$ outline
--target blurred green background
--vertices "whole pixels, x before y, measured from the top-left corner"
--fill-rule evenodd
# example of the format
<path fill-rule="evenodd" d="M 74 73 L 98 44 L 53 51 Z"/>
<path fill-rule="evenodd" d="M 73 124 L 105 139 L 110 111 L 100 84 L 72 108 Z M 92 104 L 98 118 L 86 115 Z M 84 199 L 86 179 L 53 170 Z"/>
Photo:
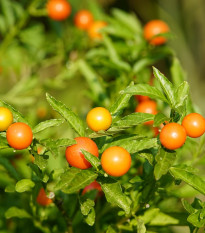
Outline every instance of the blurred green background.
<path fill-rule="evenodd" d="M 0 98 L 16 106 L 21 111 L 23 111 L 34 125 L 42 120 L 48 119 L 53 116 L 56 117 L 55 113 L 44 108 L 47 104 L 45 98 L 45 90 L 57 97 L 75 111 L 79 113 L 81 117 L 85 119 L 86 114 L 92 102 L 86 94 L 87 85 L 85 80 L 79 75 L 72 79 L 66 78 L 66 86 L 60 87 L 53 82 L 52 78 L 58 76 L 58 72 L 64 65 L 69 60 L 75 60 L 78 55 L 78 48 L 83 49 L 89 44 L 86 39 L 78 40 L 82 37 L 83 33 L 75 31 L 75 38 L 70 39 L 69 36 L 75 29 L 71 29 L 67 28 L 67 45 L 71 42 L 70 47 L 63 48 L 63 43 L 57 40 L 54 41 L 54 37 L 51 33 L 49 42 L 45 40 L 43 33 L 50 33 L 48 28 L 52 27 L 56 29 L 56 34 L 61 33 L 60 24 L 53 22 L 47 22 L 47 18 L 43 17 L 33 19 L 29 22 L 30 26 L 36 25 L 35 33 L 39 35 L 38 40 L 32 41 L 33 37 L 32 32 L 27 31 L 28 34 L 22 34 L 17 38 L 27 45 L 21 51 L 16 44 L 16 36 L 11 43 L 11 48 L 1 53 L 0 62 L 3 70 L 0 76 Z M 205 48 L 205 29 L 204 25 L 205 19 L 205 1 L 199 0 L 136 0 L 100 0 L 98 1 L 108 14 L 112 8 L 119 8 L 130 12 L 135 12 L 143 24 L 153 19 L 161 19 L 168 23 L 174 36 L 168 43 L 172 47 L 180 61 L 186 73 L 188 82 L 190 83 L 191 93 L 193 101 L 202 113 L 205 113 L 205 107 L 203 101 L 205 94 L 205 83 L 204 74 L 205 68 L 204 64 Z M 70 0 L 72 7 L 72 14 L 68 21 L 72 22 L 73 16 L 78 9 L 86 7 L 91 0 Z M 57 131 L 48 133 L 60 137 L 65 137 L 72 134 L 69 130 L 65 131 L 62 127 Z M 28 79 L 34 81 L 27 84 L 29 85 L 21 85 L 28 90 L 22 89 L 16 85 L 19 81 L 27 83 Z M 176 232 L 182 233 L 187 232 L 188 228 L 180 227 L 176 227 Z M 14 0 L 10 2 L 22 3 L 22 5 L 28 5 L 29 1 L 25 0 Z M 53 54 L 53 51 L 57 51 L 56 56 L 49 60 L 49 54 Z M 0 35 L 1 42 L 7 34 L 5 30 L 5 34 Z M 24 56 L 24 52 L 29 48 L 29 56 Z M 41 47 L 44 47 L 47 54 L 41 53 Z M 25 96 L 29 97 L 25 103 L 20 100 L 25 100 Z M 36 99 L 32 99 L 34 94 L 39 97 Z M 75 45 L 75 41 L 81 42 Z M 33 67 L 26 64 L 32 64 L 33 61 Z M 3 60 L 6 55 L 7 61 Z M 44 29 L 40 23 L 45 25 Z M 51 89 L 53 85 L 56 89 Z M 18 100 L 15 94 L 19 96 Z M 0 0 L 4 2 L 8 0 Z M 64 131 L 64 135 L 60 134 Z M 67 60 L 64 59 L 67 55 Z"/>
<path fill-rule="evenodd" d="M 126 10 L 135 12 L 140 19 L 145 23 L 153 19 L 161 19 L 167 22 L 175 36 L 175 37 L 167 43 L 174 49 L 187 75 L 187 79 L 190 84 L 191 93 L 194 103 L 205 113 L 204 97 L 205 95 L 205 77 L 204 79 L 205 67 L 204 63 L 205 57 L 205 29 L 204 25 L 205 19 L 205 1 L 201 0 L 142 0 L 115 0 L 99 0 L 108 11 L 110 7 L 118 7 Z"/>

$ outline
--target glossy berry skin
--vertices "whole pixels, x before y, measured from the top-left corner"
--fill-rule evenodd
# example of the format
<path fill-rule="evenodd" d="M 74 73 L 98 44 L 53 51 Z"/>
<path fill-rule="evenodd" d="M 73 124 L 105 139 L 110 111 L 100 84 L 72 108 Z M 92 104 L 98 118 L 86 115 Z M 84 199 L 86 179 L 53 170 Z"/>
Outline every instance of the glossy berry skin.
<path fill-rule="evenodd" d="M 13 123 L 13 115 L 11 111 L 7 108 L 3 107 L 0 107 L 0 131 L 4 131 L 8 129 L 7 128 Z"/>
<path fill-rule="evenodd" d="M 100 185 L 97 181 L 93 181 L 92 183 L 87 186 L 83 189 L 82 194 L 83 195 L 88 192 L 95 189 L 98 191 L 98 196 L 101 196 L 102 194 L 102 189 Z"/>
<path fill-rule="evenodd" d="M 90 11 L 86 10 L 82 10 L 78 12 L 77 13 L 75 16 L 74 20 L 76 27 L 80 28 L 78 29 L 86 30 L 92 25 L 93 21 L 93 16 Z"/>
<path fill-rule="evenodd" d="M 147 100 L 147 101 L 140 102 L 137 107 L 136 106 L 135 112 L 147 113 L 156 115 L 157 113 L 157 103 L 155 101 L 151 100 Z M 148 125 L 152 125 L 153 124 L 153 120 L 151 121 L 149 121 L 144 124 Z"/>
<path fill-rule="evenodd" d="M 49 0 L 46 6 L 48 12 L 48 16 L 52 19 L 58 21 L 65 20 L 70 15 L 71 11 L 71 7 L 67 0 Z"/>
<path fill-rule="evenodd" d="M 194 138 L 200 137 L 200 136 L 204 134 L 205 130 L 205 120 L 203 116 L 197 113 L 190 113 L 183 118 L 182 125 L 185 129 L 187 134 L 187 136 Z"/>
<path fill-rule="evenodd" d="M 135 94 L 135 98 L 138 102 L 142 102 L 145 101 L 150 100 L 148 96 L 136 95 Z"/>
<path fill-rule="evenodd" d="M 6 135 L 7 140 L 9 145 L 13 148 L 17 150 L 20 150 L 25 149 L 31 145 L 33 138 L 33 134 L 31 128 L 27 124 L 20 122 L 18 122 L 16 123 L 11 124 L 7 130 Z"/>
<path fill-rule="evenodd" d="M 95 22 L 90 26 L 88 30 L 88 34 L 91 39 L 98 39 L 96 40 L 102 39 L 102 34 L 101 36 L 100 30 L 106 26 L 107 25 L 106 22 L 102 21 L 97 21 Z"/>
<path fill-rule="evenodd" d="M 86 120 L 88 127 L 94 131 L 107 130 L 110 126 L 112 122 L 112 117 L 110 113 L 106 108 L 100 107 L 96 107 L 89 111 L 87 115 Z"/>
<path fill-rule="evenodd" d="M 170 150 L 174 150 L 179 148 L 185 143 L 186 139 L 186 132 L 183 126 L 177 123 L 169 123 L 163 127 L 160 133 L 160 136 L 159 136 L 161 144 L 166 148 Z"/>
<path fill-rule="evenodd" d="M 104 171 L 108 174 L 112 176 L 117 177 L 121 176 L 127 173 L 130 168 L 131 164 L 131 157 L 128 151 L 121 147 L 117 146 L 113 146 L 105 150 L 102 155 L 101 160 L 101 164 Z"/>
<path fill-rule="evenodd" d="M 147 41 L 149 41 L 150 44 L 155 45 L 160 45 L 164 44 L 167 40 L 164 36 L 156 36 L 159 34 L 166 33 L 170 31 L 170 30 L 167 24 L 164 22 L 160 20 L 152 20 L 145 25 L 144 30 L 144 36 Z"/>
<path fill-rule="evenodd" d="M 38 194 L 36 201 L 39 205 L 46 206 L 50 205 L 52 203 L 52 199 L 48 198 L 46 194 L 44 189 L 42 188 L 41 188 Z"/>
<path fill-rule="evenodd" d="M 81 149 L 83 149 L 89 152 L 95 156 L 98 157 L 99 155 L 98 148 L 95 142 L 89 138 L 85 137 L 79 137 L 75 138 L 76 141 L 78 143 L 67 147 L 65 154 L 67 162 L 72 166 L 78 168 L 83 169 L 87 169 L 91 167 L 92 165 L 85 159 L 83 154 L 81 151 Z"/>

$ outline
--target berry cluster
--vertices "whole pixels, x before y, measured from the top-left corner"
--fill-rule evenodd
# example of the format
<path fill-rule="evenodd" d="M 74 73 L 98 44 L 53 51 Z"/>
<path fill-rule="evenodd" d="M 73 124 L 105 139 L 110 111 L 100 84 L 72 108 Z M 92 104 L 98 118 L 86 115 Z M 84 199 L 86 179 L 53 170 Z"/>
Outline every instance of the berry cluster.
<path fill-rule="evenodd" d="M 13 115 L 11 111 L 7 108 L 3 107 L 0 107 L 0 131 L 6 131 L 6 136 L 8 144 L 13 148 L 17 150 L 20 150 L 28 148 L 31 144 L 33 139 L 33 134 L 31 129 L 30 126 L 25 123 L 21 122 L 19 122 L 13 123 Z"/>

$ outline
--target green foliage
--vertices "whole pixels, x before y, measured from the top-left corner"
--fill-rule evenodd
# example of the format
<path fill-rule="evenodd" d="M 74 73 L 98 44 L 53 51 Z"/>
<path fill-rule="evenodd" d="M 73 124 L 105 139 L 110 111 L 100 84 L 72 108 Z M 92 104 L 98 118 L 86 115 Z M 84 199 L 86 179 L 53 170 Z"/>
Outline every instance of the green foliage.
<path fill-rule="evenodd" d="M 197 196 L 205 195 L 204 173 L 203 169 L 204 161 L 203 157 L 205 140 L 187 139 L 183 147 L 174 151 L 167 150 L 160 143 L 159 136 L 153 135 L 154 126 L 160 131 L 160 127 L 167 122 L 181 122 L 184 116 L 194 110 L 189 91 L 189 85 L 185 78 L 185 73 L 174 53 L 167 45 L 153 47 L 143 38 L 143 28 L 139 19 L 133 14 L 117 9 L 112 9 L 110 15 L 105 14 L 95 1 L 86 1 L 96 20 L 104 20 L 109 24 L 101 30 L 102 39 L 94 42 L 87 36 L 87 32 L 80 30 L 73 25 L 73 17 L 78 8 L 79 1 L 71 1 L 73 15 L 62 23 L 48 19 L 44 1 L 18 2 L 7 0 L 1 0 L 0 5 L 0 48 L 2 72 L 0 76 L 2 87 L 0 105 L 10 109 L 14 117 L 14 122 L 24 122 L 32 126 L 33 142 L 27 150 L 16 151 L 8 145 L 5 132 L 0 132 L 0 189 L 1 193 L 0 204 L 0 232 L 18 232 L 22 231 L 51 233 L 66 232 L 105 232 L 109 233 L 126 232 L 173 232 L 171 226 L 188 226 L 193 233 L 205 226 L 205 205 Z M 123 177 L 111 177 L 104 172 L 101 166 L 101 154 L 110 146 L 121 146 L 131 154 L 132 162 L 130 170 Z M 99 158 L 82 148 L 79 152 L 93 166 L 85 170 L 69 166 L 65 158 L 65 148 L 77 144 L 75 136 L 91 137 L 95 142 L 99 150 Z M 102 106 L 108 108 L 113 118 L 111 127 L 107 131 L 92 132 L 85 124 L 86 115 L 92 106 Z M 157 102 L 158 114 L 134 112 L 138 102 L 134 100 L 133 95 L 144 95 Z M 50 206 L 41 206 L 36 200 L 40 188 L 44 188 L 47 197 L 52 199 Z M 163 70 L 163 75 L 157 67 L 162 59 L 167 66 Z M 99 187 L 92 189 L 92 183 L 98 181 Z M 145 125 L 146 121 L 154 121 L 154 125 Z M 191 205 L 186 197 L 195 198 Z M 90 184 L 91 190 L 83 192 Z M 7 223 L 4 218 L 10 219 Z M 34 161 L 30 160 L 33 155 Z"/>

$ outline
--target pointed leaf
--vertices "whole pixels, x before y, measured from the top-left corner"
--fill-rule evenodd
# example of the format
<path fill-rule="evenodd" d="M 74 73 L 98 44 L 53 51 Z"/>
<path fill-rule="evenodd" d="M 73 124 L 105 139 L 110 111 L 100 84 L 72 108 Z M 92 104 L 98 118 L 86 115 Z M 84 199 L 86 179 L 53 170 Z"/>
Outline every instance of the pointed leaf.
<path fill-rule="evenodd" d="M 106 177 L 100 177 L 97 181 L 99 182 L 101 186 L 107 200 L 109 202 L 114 205 L 116 205 L 123 209 L 126 213 L 127 214 L 129 214 L 130 210 L 130 204 L 126 195 L 122 193 L 122 190 L 120 185 L 119 182 L 118 182 L 113 179 L 109 177 L 105 178 Z"/>
<path fill-rule="evenodd" d="M 61 189 L 64 193 L 73 193 L 78 191 L 88 185 L 96 179 L 98 175 L 92 171 L 90 170 L 84 170 L 72 167 L 61 175 L 60 180 L 57 184 L 55 188 L 57 190 Z"/>
<path fill-rule="evenodd" d="M 22 114 L 15 109 L 10 105 L 1 100 L 0 101 L 0 107 L 5 107 L 7 108 L 12 112 L 14 120 L 17 122 L 21 122 L 25 123 L 29 125 L 28 121 L 24 118 Z"/>
<path fill-rule="evenodd" d="M 157 69 L 154 66 L 153 68 L 154 76 L 157 78 L 160 83 L 161 86 L 168 100 L 170 105 L 172 106 L 176 105 L 175 104 L 174 88 L 172 83 Z"/>
<path fill-rule="evenodd" d="M 64 147 L 69 146 L 77 143 L 76 142 L 74 139 L 68 139 L 64 138 L 55 140 L 48 138 L 49 139 L 42 140 L 41 139 L 40 144 L 44 146 L 47 150 L 51 152 L 54 157 L 57 157 L 59 155 L 59 151 L 60 147 Z"/>
<path fill-rule="evenodd" d="M 84 155 L 85 159 L 90 162 L 93 167 L 97 170 L 100 170 L 98 168 L 100 165 L 101 164 L 99 158 L 93 155 L 89 152 L 82 149 L 81 150 L 81 151 Z"/>
<path fill-rule="evenodd" d="M 59 119 L 52 119 L 50 120 L 46 120 L 48 121 L 41 122 L 33 128 L 33 132 L 34 134 L 42 131 L 48 128 L 61 125 L 64 121 L 65 120 Z"/>
<path fill-rule="evenodd" d="M 201 228 L 205 226 L 205 209 L 200 209 L 193 213 L 188 216 L 187 221 L 191 223 L 194 226 L 198 228 Z"/>
<path fill-rule="evenodd" d="M 130 63 L 127 63 L 122 60 L 121 59 L 116 50 L 111 40 L 108 36 L 104 35 L 103 38 L 103 42 L 104 42 L 106 47 L 108 51 L 108 55 L 111 61 L 112 62 L 120 68 L 118 69 L 126 70 L 124 71 L 129 71 L 131 68 L 129 64 Z"/>
<path fill-rule="evenodd" d="M 182 106 L 186 107 L 186 101 L 184 101 L 188 98 L 189 94 L 189 85 L 185 80 L 184 82 L 180 84 L 177 88 L 175 92 L 176 103 L 175 104 L 175 108 L 179 108 L 177 107 Z"/>
<path fill-rule="evenodd" d="M 130 153 L 136 153 L 136 152 L 151 148 L 158 147 L 157 139 L 155 138 L 150 139 L 146 138 L 142 139 L 136 139 L 130 140 L 129 138 L 126 140 L 117 140 L 107 144 L 103 147 L 104 150 L 112 146 L 118 146 L 122 147 L 128 151 Z"/>
<path fill-rule="evenodd" d="M 72 111 L 62 103 L 59 101 L 58 101 L 53 97 L 47 93 L 46 96 L 47 100 L 54 110 L 56 110 L 71 126 L 76 132 L 79 136 L 85 136 L 85 127 L 81 119 Z"/>
<path fill-rule="evenodd" d="M 133 113 L 124 117 L 118 121 L 113 124 L 112 125 L 110 130 L 112 130 L 112 128 L 127 128 L 141 124 L 142 124 L 146 122 L 154 119 L 154 115 L 153 114 L 145 113 L 135 112 L 137 113 Z"/>
<path fill-rule="evenodd" d="M 158 153 L 155 158 L 157 163 L 156 164 L 154 169 L 154 173 L 156 180 L 158 180 L 160 179 L 162 175 L 164 175 L 168 172 L 170 167 L 172 166 L 175 161 L 176 157 L 176 152 L 169 152 L 165 150 L 161 147 Z"/>
<path fill-rule="evenodd" d="M 112 104 L 109 110 L 112 116 L 115 117 L 120 115 L 125 107 L 127 107 L 127 106 L 132 95 L 130 94 L 121 94 L 117 100 L 115 101 L 113 105 Z M 131 83 L 130 86 L 127 87 L 133 86 L 133 83 Z"/>
<path fill-rule="evenodd" d="M 188 213 L 190 213 L 190 214 L 195 212 L 195 209 L 191 206 L 193 205 L 189 204 L 190 203 L 186 200 L 184 199 L 180 200 L 182 201 L 182 204 L 184 208 L 185 208 Z"/>
<path fill-rule="evenodd" d="M 192 173 L 190 169 L 188 169 L 178 166 L 174 166 L 176 167 L 171 167 L 169 170 L 172 176 L 174 176 L 175 179 L 179 179 L 184 181 L 186 183 L 191 186 L 195 189 L 197 190 L 204 195 L 205 195 L 205 181 L 200 177 Z"/>
<path fill-rule="evenodd" d="M 137 18 L 135 14 L 130 14 L 126 12 L 116 8 L 112 10 L 112 13 L 114 16 L 116 18 L 126 27 L 130 29 L 131 31 L 135 33 L 140 34 L 142 33 L 142 27 L 140 22 Z"/>
<path fill-rule="evenodd" d="M 130 87 L 128 87 L 123 91 L 121 91 L 122 94 L 126 94 L 139 95 L 149 96 L 152 99 L 158 99 L 163 101 L 169 103 L 169 102 L 160 90 L 155 87 L 151 86 L 147 84 L 138 84 Z"/>

